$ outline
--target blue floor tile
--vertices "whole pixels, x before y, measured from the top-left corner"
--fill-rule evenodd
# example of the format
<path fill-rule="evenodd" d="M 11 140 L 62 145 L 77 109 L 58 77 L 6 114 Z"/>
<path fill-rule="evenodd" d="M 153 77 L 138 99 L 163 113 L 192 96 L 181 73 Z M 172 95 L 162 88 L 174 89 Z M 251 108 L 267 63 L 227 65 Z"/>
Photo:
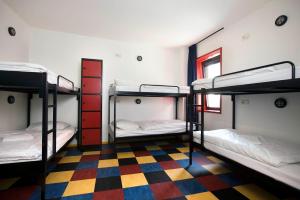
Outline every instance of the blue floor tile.
<path fill-rule="evenodd" d="M 128 188 L 124 189 L 124 196 L 125 200 L 153 200 L 154 198 L 151 189 L 150 190 L 149 186 L 138 186 L 140 187 L 136 187 Z"/>
<path fill-rule="evenodd" d="M 186 180 L 178 181 L 175 183 L 182 193 L 186 195 L 198 193 L 207 191 L 201 184 L 194 179 L 190 179 Z"/>
<path fill-rule="evenodd" d="M 58 198 L 62 196 L 64 191 L 67 186 L 68 183 L 58 183 L 54 184 L 47 184 L 46 187 L 46 199 L 49 199 Z"/>
<path fill-rule="evenodd" d="M 140 165 L 141 168 L 144 173 L 151 172 L 161 171 L 163 170 L 159 164 L 160 163 L 151 163 L 147 164 L 144 164 Z"/>
<path fill-rule="evenodd" d="M 76 169 L 78 170 L 79 169 L 86 169 L 93 168 L 97 168 L 98 164 L 98 161 L 90 161 L 88 162 L 80 162 L 77 167 Z"/>
<path fill-rule="evenodd" d="M 97 169 L 97 178 L 102 178 L 116 176 L 120 176 L 120 172 L 118 167 L 111 167 L 109 168 L 101 168 Z"/>

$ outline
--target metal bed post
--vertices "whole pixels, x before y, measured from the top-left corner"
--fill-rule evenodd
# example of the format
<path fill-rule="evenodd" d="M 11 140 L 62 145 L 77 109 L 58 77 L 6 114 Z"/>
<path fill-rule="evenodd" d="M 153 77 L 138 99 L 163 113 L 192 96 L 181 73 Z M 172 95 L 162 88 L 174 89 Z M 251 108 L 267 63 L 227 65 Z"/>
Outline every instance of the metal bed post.
<path fill-rule="evenodd" d="M 57 85 L 55 85 L 53 93 L 53 114 L 52 112 L 53 116 L 53 125 L 52 129 L 53 127 L 52 140 L 52 155 L 55 155 L 56 151 L 56 135 L 57 129 L 56 131 L 57 121 Z"/>
<path fill-rule="evenodd" d="M 178 99 L 179 101 L 178 97 L 175 97 L 175 119 L 178 119 Z"/>
<path fill-rule="evenodd" d="M 184 99 L 185 99 L 185 113 L 186 127 L 186 133 L 188 133 L 188 127 L 189 116 L 189 112 L 188 108 L 189 110 L 188 103 L 189 99 L 189 95 L 187 94 Z"/>
<path fill-rule="evenodd" d="M 201 146 L 204 151 L 204 105 L 205 97 L 204 99 L 205 95 L 205 89 L 201 89 Z"/>
<path fill-rule="evenodd" d="M 192 165 L 192 161 L 193 147 L 193 109 L 194 111 L 193 107 L 194 99 L 193 89 L 194 88 L 190 87 L 190 94 L 188 98 L 188 106 L 187 104 L 188 109 L 189 123 L 190 123 L 189 126 L 189 165 Z"/>
<path fill-rule="evenodd" d="M 236 99 L 235 95 L 231 95 L 232 105 L 232 129 L 235 129 L 236 127 L 236 122 L 235 124 L 236 120 L 236 103 L 235 99 Z"/>
<path fill-rule="evenodd" d="M 27 99 L 27 127 L 29 127 L 31 122 L 31 101 L 33 96 L 32 93 L 29 93 Z"/>
<path fill-rule="evenodd" d="M 109 94 L 108 105 L 108 130 L 111 130 L 110 129 L 110 103 L 111 97 Z M 110 134 L 111 135 L 110 131 L 108 131 L 108 142 L 110 145 L 111 141 L 111 140 L 110 136 L 111 138 Z"/>
<path fill-rule="evenodd" d="M 42 158 L 43 168 L 42 173 L 41 192 L 41 199 L 45 199 L 45 185 L 47 169 L 47 161 L 48 141 L 48 88 L 47 77 L 47 73 L 43 73 L 42 76 L 42 89 L 41 93 L 42 103 Z"/>
<path fill-rule="evenodd" d="M 113 129 L 114 134 L 114 138 L 113 139 L 115 143 L 116 140 L 116 103 L 117 97 L 115 92 L 114 97 L 114 131 Z"/>
<path fill-rule="evenodd" d="M 78 106 L 77 109 L 78 107 L 77 115 L 78 113 L 77 118 L 77 128 L 78 126 L 77 135 L 77 148 L 79 148 L 79 144 L 81 144 L 81 141 L 78 140 L 81 140 L 81 136 L 80 138 L 81 132 L 81 94 L 80 89 L 78 89 L 77 100 L 78 104 L 76 105 Z"/>

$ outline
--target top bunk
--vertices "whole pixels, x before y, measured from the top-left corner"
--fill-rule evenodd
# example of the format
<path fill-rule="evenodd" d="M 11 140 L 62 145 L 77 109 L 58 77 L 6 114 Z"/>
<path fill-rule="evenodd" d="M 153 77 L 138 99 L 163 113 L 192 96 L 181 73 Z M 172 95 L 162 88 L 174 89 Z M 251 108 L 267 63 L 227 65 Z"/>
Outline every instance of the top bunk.
<path fill-rule="evenodd" d="M 248 69 L 222 75 L 214 77 L 215 78 L 199 79 L 192 83 L 194 93 L 202 93 L 215 94 L 230 95 L 239 94 L 237 95 L 246 94 L 256 94 L 275 93 L 296 92 L 300 92 L 300 66 L 296 66 L 290 61 L 284 61 Z"/>
<path fill-rule="evenodd" d="M 50 93 L 56 90 L 58 94 L 66 94 L 75 95 L 79 94 L 79 88 L 75 87 L 72 81 L 60 75 L 58 75 L 53 72 L 42 66 L 37 64 L 25 63 L 0 62 L 0 90 L 5 91 L 12 91 L 30 93 L 40 93 L 43 87 L 47 87 Z"/>
<path fill-rule="evenodd" d="M 136 96 L 157 97 L 185 97 L 190 93 L 190 89 L 189 86 L 180 86 L 170 85 L 148 84 L 140 84 L 130 83 L 128 80 L 127 82 L 121 81 L 115 81 L 114 83 L 110 85 L 109 92 L 109 96 Z"/>

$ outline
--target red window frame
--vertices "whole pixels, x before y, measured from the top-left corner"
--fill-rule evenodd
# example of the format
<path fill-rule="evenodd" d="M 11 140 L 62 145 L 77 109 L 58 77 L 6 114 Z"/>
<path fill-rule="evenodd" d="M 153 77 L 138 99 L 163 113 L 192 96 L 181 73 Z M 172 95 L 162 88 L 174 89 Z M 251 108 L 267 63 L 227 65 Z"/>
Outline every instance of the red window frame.
<path fill-rule="evenodd" d="M 222 75 L 222 48 L 218 48 L 218 49 L 212 51 L 197 58 L 196 64 L 197 70 L 197 79 L 202 79 L 204 78 L 203 67 L 202 63 L 212 57 L 216 54 L 220 54 L 220 72 Z M 207 94 L 204 98 L 204 112 L 207 112 L 221 114 L 222 108 L 222 98 L 220 95 L 220 108 L 216 108 L 210 107 L 207 106 Z M 199 103 L 201 100 L 201 95 L 198 95 L 197 99 Z M 198 112 L 201 112 L 201 107 L 198 107 Z"/>

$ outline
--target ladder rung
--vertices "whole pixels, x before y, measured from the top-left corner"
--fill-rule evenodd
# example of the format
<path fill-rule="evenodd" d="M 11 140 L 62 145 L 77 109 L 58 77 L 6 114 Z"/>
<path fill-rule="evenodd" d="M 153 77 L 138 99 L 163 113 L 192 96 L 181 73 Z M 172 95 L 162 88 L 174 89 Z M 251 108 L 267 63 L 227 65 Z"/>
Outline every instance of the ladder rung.
<path fill-rule="evenodd" d="M 54 105 L 48 105 L 48 107 L 54 107 Z"/>
<path fill-rule="evenodd" d="M 51 129 L 47 131 L 48 134 L 53 132 L 54 130 L 55 129 Z"/>
<path fill-rule="evenodd" d="M 195 122 L 190 122 L 193 124 L 197 125 L 201 125 L 201 123 Z"/>

